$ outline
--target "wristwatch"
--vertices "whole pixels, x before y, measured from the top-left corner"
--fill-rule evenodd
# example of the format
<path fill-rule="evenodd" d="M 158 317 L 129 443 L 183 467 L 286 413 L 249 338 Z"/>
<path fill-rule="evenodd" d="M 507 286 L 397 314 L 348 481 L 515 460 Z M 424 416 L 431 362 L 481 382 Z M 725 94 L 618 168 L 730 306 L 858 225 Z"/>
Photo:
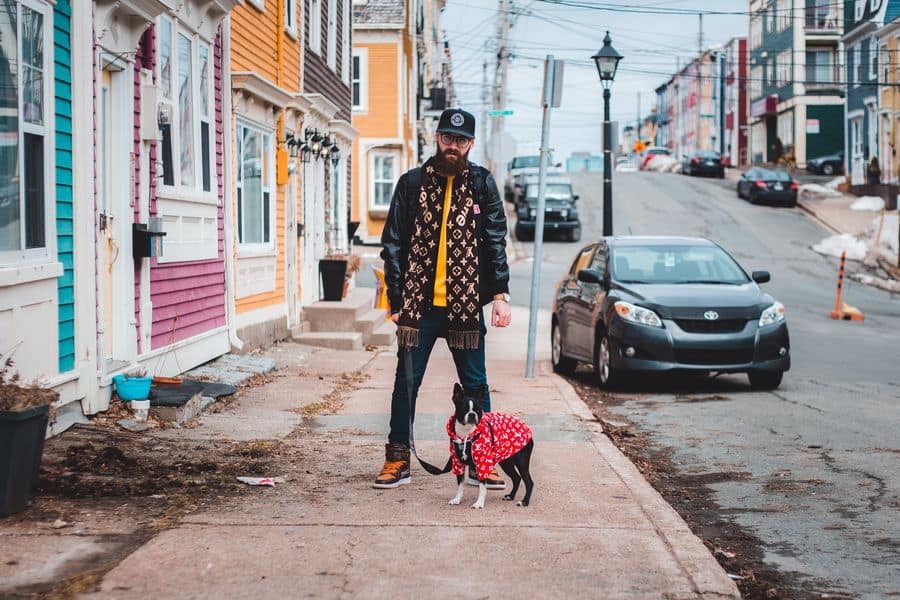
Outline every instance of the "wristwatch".
<path fill-rule="evenodd" d="M 509 303 L 510 301 L 510 294 L 508 293 L 499 293 L 494 295 L 493 301 L 503 301 Z"/>

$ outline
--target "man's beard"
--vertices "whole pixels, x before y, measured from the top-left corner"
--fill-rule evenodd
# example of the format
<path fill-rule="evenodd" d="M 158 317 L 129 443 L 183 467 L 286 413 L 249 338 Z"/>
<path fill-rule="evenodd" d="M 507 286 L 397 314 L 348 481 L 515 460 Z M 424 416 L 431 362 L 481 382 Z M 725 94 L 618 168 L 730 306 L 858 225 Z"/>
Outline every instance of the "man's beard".
<path fill-rule="evenodd" d="M 439 146 L 434 158 L 435 166 L 438 172 L 446 176 L 459 176 L 467 169 L 469 149 L 463 152 L 454 147 L 450 147 L 443 150 L 443 152 Z"/>

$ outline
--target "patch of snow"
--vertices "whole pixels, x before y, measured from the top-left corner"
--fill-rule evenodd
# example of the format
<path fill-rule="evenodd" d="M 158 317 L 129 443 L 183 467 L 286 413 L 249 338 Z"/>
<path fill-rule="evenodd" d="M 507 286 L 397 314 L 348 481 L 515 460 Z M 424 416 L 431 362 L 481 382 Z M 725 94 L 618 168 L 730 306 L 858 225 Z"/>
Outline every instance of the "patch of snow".
<path fill-rule="evenodd" d="M 882 229 L 878 246 L 882 249 L 891 252 L 895 257 L 898 252 L 898 223 L 900 223 L 900 217 L 897 212 L 892 212 L 884 215 L 884 220 L 883 224 L 881 223 L 882 217 L 878 216 L 873 219 L 867 230 L 867 234 L 872 246 L 875 246 L 876 237 L 878 234 L 879 225 Z"/>
<path fill-rule="evenodd" d="M 827 189 L 837 190 L 838 186 L 839 186 L 846 181 L 845 177 L 837 177 L 828 182 L 824 184 L 824 187 L 829 188 Z"/>
<path fill-rule="evenodd" d="M 856 211 L 881 211 L 885 205 L 883 200 L 881 197 L 873 196 L 862 196 L 850 205 L 850 209 Z"/>
<path fill-rule="evenodd" d="M 849 234 L 841 234 L 828 237 L 817 244 L 812 246 L 813 250 L 823 255 L 840 257 L 842 252 L 846 250 L 846 258 L 852 260 L 860 261 L 865 258 L 867 251 L 867 245 L 862 241 Z"/>
<path fill-rule="evenodd" d="M 858 281 L 861 283 L 882 289 L 891 292 L 896 293 L 900 292 L 900 281 L 885 279 L 866 274 L 855 274 L 850 275 L 851 279 Z"/>
<path fill-rule="evenodd" d="M 835 190 L 822 185 L 809 183 L 810 184 L 804 184 L 800 186 L 800 194 L 805 197 L 837 197 L 841 196 L 841 193 Z"/>

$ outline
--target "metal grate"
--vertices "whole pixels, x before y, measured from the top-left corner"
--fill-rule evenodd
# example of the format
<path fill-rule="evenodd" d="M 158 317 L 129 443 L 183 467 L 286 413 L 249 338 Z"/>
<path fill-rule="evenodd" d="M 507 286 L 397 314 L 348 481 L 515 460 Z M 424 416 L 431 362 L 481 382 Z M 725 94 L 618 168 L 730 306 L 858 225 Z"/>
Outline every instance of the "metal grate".
<path fill-rule="evenodd" d="M 743 330 L 747 322 L 745 319 L 725 319 L 717 320 L 693 319 L 680 319 L 675 321 L 683 331 L 691 333 L 735 333 Z"/>

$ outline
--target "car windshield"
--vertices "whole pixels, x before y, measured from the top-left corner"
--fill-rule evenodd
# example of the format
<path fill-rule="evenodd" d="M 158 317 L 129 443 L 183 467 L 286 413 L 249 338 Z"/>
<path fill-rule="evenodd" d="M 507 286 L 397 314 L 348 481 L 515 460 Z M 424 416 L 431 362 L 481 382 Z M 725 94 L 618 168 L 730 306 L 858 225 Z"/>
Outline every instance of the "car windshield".
<path fill-rule="evenodd" d="M 786 172 L 782 171 L 766 170 L 760 170 L 757 175 L 759 177 L 766 180 L 775 181 L 790 181 L 791 179 L 790 174 Z"/>
<path fill-rule="evenodd" d="M 571 200 L 572 196 L 572 192 L 570 184 L 548 183 L 546 186 L 546 200 Z M 530 200 L 537 200 L 538 196 L 539 184 L 528 184 L 526 192 L 526 197 Z"/>
<path fill-rule="evenodd" d="M 743 284 L 748 282 L 748 277 L 731 256 L 718 246 L 702 245 L 659 245 L 633 246 L 629 245 L 612 248 L 611 263 L 614 277 L 618 282 L 629 283 L 689 284 L 695 283 L 722 284 Z"/>
<path fill-rule="evenodd" d="M 516 169 L 521 168 L 536 168 L 540 166 L 540 156 L 525 156 L 523 157 L 518 157 L 513 160 L 512 168 Z"/>
<path fill-rule="evenodd" d="M 701 151 L 697 153 L 697 156 L 704 158 L 711 159 L 715 159 L 719 158 L 719 154 L 715 152 L 707 151 Z"/>

